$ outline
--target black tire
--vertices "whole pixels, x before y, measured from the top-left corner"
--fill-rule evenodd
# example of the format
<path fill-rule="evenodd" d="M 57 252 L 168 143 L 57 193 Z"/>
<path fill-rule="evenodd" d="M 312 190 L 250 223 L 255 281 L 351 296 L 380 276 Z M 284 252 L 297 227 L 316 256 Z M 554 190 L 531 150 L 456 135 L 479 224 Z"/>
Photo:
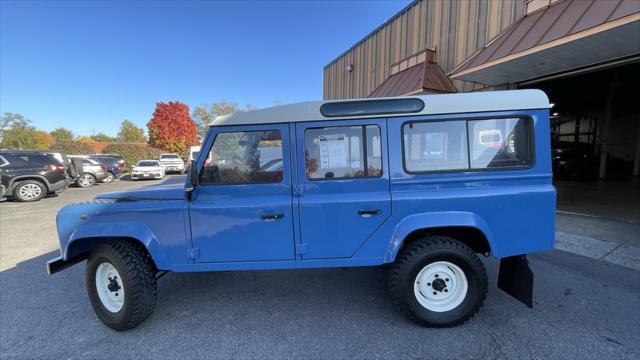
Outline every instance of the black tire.
<path fill-rule="evenodd" d="M 106 325 L 115 330 L 122 331 L 136 327 L 149 317 L 153 313 L 157 297 L 156 270 L 152 260 L 141 245 L 133 242 L 113 240 L 102 245 L 92 252 L 88 259 L 86 270 L 86 283 L 88 295 L 92 306 L 99 319 Z M 101 301 L 96 284 L 96 272 L 99 265 L 105 262 L 114 266 L 121 276 L 123 293 L 125 299 L 121 309 L 116 312 L 111 312 Z"/>
<path fill-rule="evenodd" d="M 107 177 L 106 177 L 101 181 L 104 183 L 109 183 L 113 182 L 116 178 L 116 177 L 113 173 L 109 172 L 107 172 Z"/>
<path fill-rule="evenodd" d="M 35 180 L 27 180 L 19 182 L 15 187 L 13 191 L 13 195 L 16 200 L 20 202 L 32 202 L 41 200 L 42 198 L 46 196 L 48 191 L 46 185 L 39 181 Z"/>
<path fill-rule="evenodd" d="M 392 267 L 389 280 L 390 289 L 395 303 L 411 320 L 422 326 L 433 327 L 450 327 L 460 325 L 474 316 L 482 305 L 487 295 L 488 281 L 485 268 L 473 250 L 461 242 L 445 236 L 427 236 L 416 240 L 400 253 Z M 421 304 L 414 289 L 416 278 L 426 266 L 437 262 L 450 262 L 462 270 L 467 281 L 467 291 L 461 303 L 450 310 L 440 312 L 430 310 Z M 436 296 L 435 287 L 433 289 Z"/>
<path fill-rule="evenodd" d="M 77 186 L 81 188 L 87 188 L 91 187 L 95 185 L 97 181 L 95 176 L 91 174 L 83 174 L 81 175 L 80 175 L 76 182 Z M 86 179 L 86 181 L 82 181 L 82 177 Z"/>

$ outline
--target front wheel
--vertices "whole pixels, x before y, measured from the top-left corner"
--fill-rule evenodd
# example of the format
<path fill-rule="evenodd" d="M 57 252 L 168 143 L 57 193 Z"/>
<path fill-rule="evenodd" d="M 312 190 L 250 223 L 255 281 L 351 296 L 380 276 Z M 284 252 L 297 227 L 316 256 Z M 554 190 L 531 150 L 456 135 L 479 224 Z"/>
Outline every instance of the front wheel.
<path fill-rule="evenodd" d="M 487 293 L 488 282 L 485 268 L 471 248 L 461 242 L 445 236 L 428 236 L 415 241 L 399 254 L 390 274 L 390 289 L 397 306 L 413 321 L 423 326 L 436 327 L 446 327 L 459 325 L 472 318 L 482 305 Z"/>
<path fill-rule="evenodd" d="M 140 244 L 115 240 L 99 246 L 89 257 L 86 269 L 86 281 L 87 291 L 93 308 L 99 319 L 106 325 L 118 331 L 122 331 L 136 327 L 150 316 L 154 310 L 157 296 L 157 286 L 155 276 L 155 268 L 150 258 Z"/>

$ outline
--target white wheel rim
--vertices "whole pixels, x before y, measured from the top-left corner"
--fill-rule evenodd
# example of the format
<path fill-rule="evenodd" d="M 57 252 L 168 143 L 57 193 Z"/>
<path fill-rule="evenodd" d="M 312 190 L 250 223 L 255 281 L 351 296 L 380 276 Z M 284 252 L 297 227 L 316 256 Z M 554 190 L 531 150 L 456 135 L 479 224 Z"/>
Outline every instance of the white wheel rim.
<path fill-rule="evenodd" d="M 81 186 L 85 187 L 90 186 L 93 184 L 93 179 L 91 176 L 87 175 L 84 175 L 80 177 L 78 181 L 79 181 Z"/>
<path fill-rule="evenodd" d="M 106 178 L 103 181 L 107 183 L 112 182 L 114 178 L 115 177 L 111 174 L 108 174 Z"/>
<path fill-rule="evenodd" d="M 120 275 L 115 267 L 111 263 L 103 262 L 98 265 L 95 275 L 95 280 L 97 292 L 103 306 L 110 312 L 115 313 L 121 310 L 123 306 L 125 298 L 124 286 Z"/>
<path fill-rule="evenodd" d="M 20 187 L 18 191 L 19 194 L 21 198 L 28 199 L 30 200 L 38 198 L 42 193 L 42 189 L 40 186 L 33 184 L 29 183 L 31 184 L 26 184 Z"/>
<path fill-rule="evenodd" d="M 424 307 L 431 311 L 438 312 L 446 312 L 454 309 L 462 303 L 465 298 L 468 291 L 468 281 L 463 271 L 456 265 L 450 262 L 444 261 L 439 261 L 427 265 L 417 274 L 414 284 L 414 293 L 419 303 Z"/>

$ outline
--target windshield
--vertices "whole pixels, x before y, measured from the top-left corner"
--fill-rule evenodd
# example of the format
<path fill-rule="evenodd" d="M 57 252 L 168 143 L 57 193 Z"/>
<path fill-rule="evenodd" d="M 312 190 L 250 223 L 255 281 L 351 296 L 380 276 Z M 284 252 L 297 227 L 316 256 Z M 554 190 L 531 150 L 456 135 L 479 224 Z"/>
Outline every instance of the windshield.
<path fill-rule="evenodd" d="M 137 163 L 137 166 L 144 167 L 150 167 L 159 166 L 159 163 L 156 161 L 141 161 Z"/>
<path fill-rule="evenodd" d="M 160 159 L 179 159 L 179 156 L 175 154 L 162 154 L 164 155 L 160 155 Z"/>

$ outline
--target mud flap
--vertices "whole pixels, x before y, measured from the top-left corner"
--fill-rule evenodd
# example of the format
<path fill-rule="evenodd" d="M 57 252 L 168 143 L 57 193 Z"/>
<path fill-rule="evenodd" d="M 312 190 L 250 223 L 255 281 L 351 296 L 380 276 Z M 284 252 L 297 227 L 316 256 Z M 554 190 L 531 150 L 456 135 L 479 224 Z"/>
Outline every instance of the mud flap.
<path fill-rule="evenodd" d="M 526 305 L 531 309 L 533 306 L 532 298 L 533 292 L 533 284 L 534 276 L 532 270 L 530 269 L 526 255 L 519 255 L 501 259 L 498 280 L 498 287 L 505 292 Z"/>

